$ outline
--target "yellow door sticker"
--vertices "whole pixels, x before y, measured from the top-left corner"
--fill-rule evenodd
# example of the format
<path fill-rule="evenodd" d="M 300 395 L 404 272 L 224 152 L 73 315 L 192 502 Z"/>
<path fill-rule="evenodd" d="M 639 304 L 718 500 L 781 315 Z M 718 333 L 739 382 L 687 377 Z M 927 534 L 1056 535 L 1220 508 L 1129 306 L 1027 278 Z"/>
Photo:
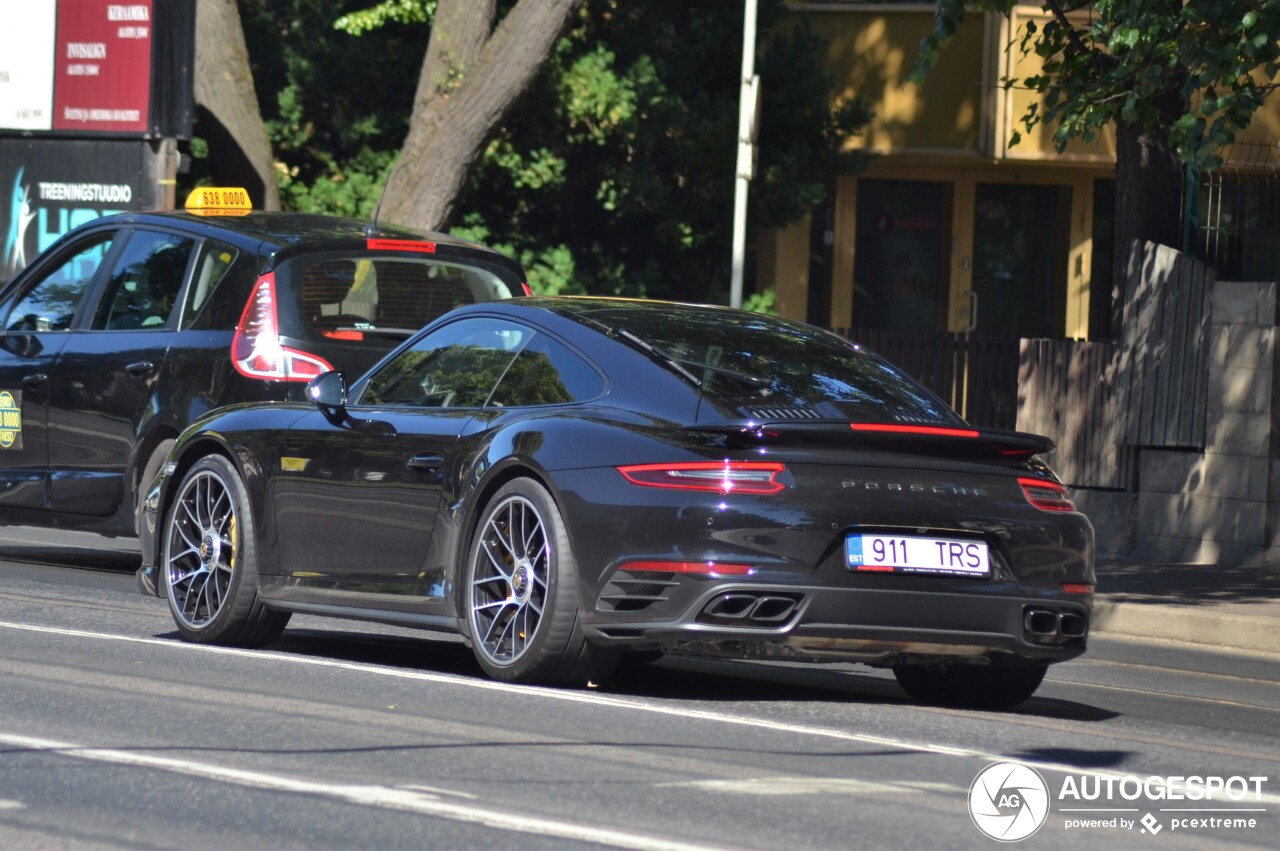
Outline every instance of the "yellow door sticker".
<path fill-rule="evenodd" d="M 20 401 L 9 391 L 0 391 L 0 449 L 21 448 L 22 419 Z"/>

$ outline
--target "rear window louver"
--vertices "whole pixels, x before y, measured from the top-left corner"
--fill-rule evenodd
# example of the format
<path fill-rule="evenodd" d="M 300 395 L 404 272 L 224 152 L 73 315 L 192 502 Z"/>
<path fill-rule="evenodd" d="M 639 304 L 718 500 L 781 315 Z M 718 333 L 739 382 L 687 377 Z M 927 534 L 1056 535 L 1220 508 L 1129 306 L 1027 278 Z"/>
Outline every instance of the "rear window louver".
<path fill-rule="evenodd" d="M 739 408 L 740 413 L 747 417 L 758 420 L 780 421 L 791 420 L 815 420 L 822 419 L 821 415 L 811 408 L 794 406 L 750 406 Z"/>

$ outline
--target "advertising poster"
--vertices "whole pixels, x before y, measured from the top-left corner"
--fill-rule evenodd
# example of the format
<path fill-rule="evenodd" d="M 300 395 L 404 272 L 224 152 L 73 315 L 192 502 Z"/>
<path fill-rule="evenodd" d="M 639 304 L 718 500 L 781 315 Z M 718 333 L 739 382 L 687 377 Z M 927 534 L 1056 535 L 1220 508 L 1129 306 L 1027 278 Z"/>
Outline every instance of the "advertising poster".
<path fill-rule="evenodd" d="M 21 19 L 22 26 L 0 26 L 0 130 L 47 131 L 52 130 L 55 57 L 55 27 L 57 8 L 57 0 L 0 0 L 0 15 L 6 20 Z"/>
<path fill-rule="evenodd" d="M 124 3 L 105 0 L 62 1 L 58 9 L 55 52 L 56 57 L 53 126 L 54 130 L 146 133 L 149 121 L 152 43 L 152 1 L 146 0 Z"/>
<path fill-rule="evenodd" d="M 107 214 L 131 210 L 151 209 L 158 206 L 154 156 L 148 146 L 133 140 L 108 141 L 90 140 L 22 139 L 4 138 L 0 140 L 0 253 L 0 283 L 8 280 L 70 229 Z"/>

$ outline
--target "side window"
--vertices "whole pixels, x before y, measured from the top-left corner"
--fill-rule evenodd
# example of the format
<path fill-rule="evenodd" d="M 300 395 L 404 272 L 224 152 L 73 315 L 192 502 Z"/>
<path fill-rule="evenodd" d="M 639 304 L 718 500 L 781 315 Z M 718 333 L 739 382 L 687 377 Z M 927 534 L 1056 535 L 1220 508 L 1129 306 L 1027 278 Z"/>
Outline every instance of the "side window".
<path fill-rule="evenodd" d="M 114 236 L 107 235 L 89 245 L 80 248 L 75 254 L 44 277 L 17 302 L 4 321 L 4 329 L 10 331 L 60 331 L 68 329 L 88 286 L 93 280 L 111 246 Z"/>
<path fill-rule="evenodd" d="M 504 407 L 562 404 L 592 400 L 602 395 L 605 388 L 600 375 L 581 358 L 559 343 L 543 334 L 537 334 L 521 351 L 512 363 L 490 399 L 489 405 Z"/>
<path fill-rule="evenodd" d="M 113 270 L 97 308 L 91 328 L 95 330 L 129 330 L 143 328 L 161 328 L 167 324 L 182 286 L 193 248 L 193 240 L 175 235 L 138 230 L 130 239 Z"/>
<path fill-rule="evenodd" d="M 190 327 L 235 261 L 238 252 L 232 247 L 211 239 L 204 241 L 197 256 L 191 283 L 183 310 L 181 324 L 183 328 Z"/>
<path fill-rule="evenodd" d="M 400 405 L 429 408 L 463 408 L 484 406 L 492 391 L 522 347 L 534 333 L 530 329 L 507 321 L 483 318 L 455 321 L 432 333 L 388 363 L 371 378 L 361 397 L 360 404 L 385 405 Z"/>

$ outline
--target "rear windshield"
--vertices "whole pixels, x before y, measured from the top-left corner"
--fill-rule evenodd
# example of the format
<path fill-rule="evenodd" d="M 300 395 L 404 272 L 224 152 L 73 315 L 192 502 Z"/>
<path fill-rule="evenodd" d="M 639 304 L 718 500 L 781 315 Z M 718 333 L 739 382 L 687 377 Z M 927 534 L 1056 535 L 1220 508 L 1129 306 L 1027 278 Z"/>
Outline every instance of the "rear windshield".
<path fill-rule="evenodd" d="M 428 323 L 458 306 L 511 297 L 519 282 L 509 282 L 500 276 L 500 268 L 428 258 L 326 256 L 297 258 L 286 265 L 297 316 L 280 318 L 287 335 L 303 339 L 380 343 L 407 338 Z"/>
<path fill-rule="evenodd" d="M 669 358 L 700 384 L 706 398 L 729 415 L 763 419 L 846 419 L 864 422 L 892 422 L 958 425 L 964 421 L 932 393 L 880 357 L 840 337 L 805 324 L 757 314 L 707 308 L 674 308 L 659 306 L 589 309 L 580 314 L 605 325 L 624 340 L 628 334 L 651 347 L 655 359 Z"/>

